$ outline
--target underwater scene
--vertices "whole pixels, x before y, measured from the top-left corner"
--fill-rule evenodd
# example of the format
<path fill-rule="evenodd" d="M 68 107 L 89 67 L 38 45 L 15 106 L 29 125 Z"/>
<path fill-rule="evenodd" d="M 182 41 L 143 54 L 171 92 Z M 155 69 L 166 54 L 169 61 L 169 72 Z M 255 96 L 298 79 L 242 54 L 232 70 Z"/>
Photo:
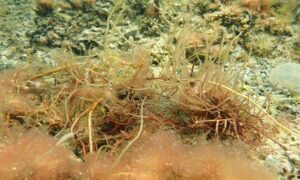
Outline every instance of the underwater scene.
<path fill-rule="evenodd" d="M 300 180 L 300 0 L 0 0 L 0 180 L 7 180 L 57 180 L 248 180 Z"/>

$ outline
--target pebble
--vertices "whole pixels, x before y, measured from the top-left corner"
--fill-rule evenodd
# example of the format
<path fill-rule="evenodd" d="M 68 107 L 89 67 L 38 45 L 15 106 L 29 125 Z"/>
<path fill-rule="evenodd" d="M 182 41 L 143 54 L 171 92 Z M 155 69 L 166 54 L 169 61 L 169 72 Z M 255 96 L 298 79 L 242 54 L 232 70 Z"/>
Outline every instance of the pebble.
<path fill-rule="evenodd" d="M 295 92 L 300 93 L 300 64 L 294 63 L 287 63 L 280 65 L 271 70 L 271 72 L 269 78 L 272 84 L 274 85 L 278 85 L 278 86 L 287 88 Z"/>
<path fill-rule="evenodd" d="M 292 170 L 292 168 L 288 159 L 284 158 L 279 159 L 276 157 L 272 155 L 268 155 L 266 158 L 264 163 L 268 166 L 272 168 L 277 172 L 283 173 L 284 171 L 291 172 Z"/>

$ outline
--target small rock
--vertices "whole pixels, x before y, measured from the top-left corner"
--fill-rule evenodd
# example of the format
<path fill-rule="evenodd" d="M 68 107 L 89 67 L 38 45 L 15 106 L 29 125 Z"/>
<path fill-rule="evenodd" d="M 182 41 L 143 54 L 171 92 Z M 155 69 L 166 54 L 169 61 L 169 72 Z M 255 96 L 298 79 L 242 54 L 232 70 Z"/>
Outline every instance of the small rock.
<path fill-rule="evenodd" d="M 292 91 L 300 93 L 300 64 L 292 63 L 288 63 L 280 65 L 272 70 L 270 74 L 270 80 L 273 85 L 278 85 L 289 89 Z"/>
<path fill-rule="evenodd" d="M 291 164 L 290 163 L 288 159 L 284 157 L 281 157 L 279 160 L 278 157 L 274 157 L 273 155 L 268 155 L 265 160 L 265 164 L 270 167 L 274 169 L 276 173 L 277 172 L 278 172 L 282 173 L 286 171 L 287 172 L 291 172 L 292 170 Z"/>
<path fill-rule="evenodd" d="M 297 151 L 289 151 L 287 152 L 287 156 L 289 157 L 291 161 L 294 165 L 295 166 L 298 168 L 300 168 L 300 154 L 299 150 Z"/>

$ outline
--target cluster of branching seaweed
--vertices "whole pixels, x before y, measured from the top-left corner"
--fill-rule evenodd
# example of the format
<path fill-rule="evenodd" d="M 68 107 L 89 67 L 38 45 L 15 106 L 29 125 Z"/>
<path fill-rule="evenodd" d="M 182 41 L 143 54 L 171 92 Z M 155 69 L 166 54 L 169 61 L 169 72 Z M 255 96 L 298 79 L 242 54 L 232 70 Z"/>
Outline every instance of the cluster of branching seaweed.
<path fill-rule="evenodd" d="M 74 57 L 65 53 L 51 57 L 56 65 L 52 67 L 45 65 L 34 64 L 1 73 L 1 83 L 0 96 L 4 100 L 0 107 L 1 123 L 2 127 L 22 126 L 28 129 L 37 128 L 47 132 L 58 139 L 69 139 L 69 144 L 75 154 L 83 158 L 89 153 L 97 151 L 108 151 L 112 153 L 118 153 L 127 142 L 135 138 L 135 134 L 143 128 L 154 130 L 166 126 L 178 131 L 182 131 L 192 133 L 199 130 L 205 132 L 211 137 L 219 137 L 223 138 L 232 137 L 246 141 L 260 141 L 262 135 L 270 135 L 264 131 L 262 119 L 266 116 L 283 129 L 297 135 L 277 121 L 252 99 L 240 92 L 242 67 L 228 60 L 231 48 L 239 37 L 228 36 L 225 29 L 216 24 L 211 24 L 211 31 L 207 32 L 205 28 L 200 32 L 183 29 L 184 33 L 179 33 L 175 43 L 166 43 L 170 45 L 168 54 L 162 61 L 158 62 L 158 67 L 151 66 L 152 57 L 150 52 L 140 48 L 135 48 L 132 53 L 123 55 L 109 50 L 108 45 L 115 27 L 119 22 L 125 7 L 125 1 L 118 0 L 107 18 L 107 26 L 104 36 L 104 53 L 85 57 Z M 40 6 L 48 7 L 49 1 L 39 1 Z M 145 126 L 138 126 L 142 118 Z M 140 109 L 144 109 L 143 114 Z"/>
<path fill-rule="evenodd" d="M 46 131 L 50 134 L 59 138 L 67 134 L 73 134 L 73 139 L 74 151 L 85 156 L 87 151 L 92 152 L 104 147 L 114 149 L 123 142 L 133 137 L 131 131 L 135 126 L 139 117 L 135 115 L 139 113 L 140 99 L 138 94 L 140 90 L 134 89 L 139 87 L 144 80 L 139 77 L 140 73 L 144 73 L 143 64 L 136 64 L 135 60 L 140 57 L 134 57 L 130 57 L 134 61 L 128 61 L 116 56 L 109 57 L 103 61 L 93 62 L 88 61 L 82 62 L 72 62 L 72 59 L 68 59 L 56 68 L 52 69 L 38 69 L 30 67 L 12 70 L 3 73 L 1 96 L 5 99 L 1 106 L 1 113 L 4 125 L 8 127 L 16 124 L 29 128 L 35 127 Z M 130 82 L 134 87 L 129 86 Z"/>
<path fill-rule="evenodd" d="M 163 68 L 160 73 L 155 75 L 150 68 L 151 60 L 150 53 L 137 47 L 132 53 L 126 56 L 116 55 L 112 53 L 101 58 L 87 58 L 79 59 L 65 55 L 63 60 L 57 62 L 57 66 L 53 68 L 36 65 L 19 68 L 2 73 L 1 82 L 2 86 L 0 94 L 4 100 L 0 107 L 2 127 L 22 126 L 28 129 L 40 129 L 59 139 L 71 139 L 69 143 L 74 153 L 83 158 L 89 153 L 97 151 L 108 151 L 114 154 L 119 152 L 121 147 L 136 136 L 137 131 L 146 128 L 153 130 L 166 126 L 179 131 L 184 130 L 191 133 L 199 129 L 208 133 L 209 137 L 232 137 L 246 141 L 259 141 L 263 132 L 263 124 L 261 120 L 264 116 L 270 116 L 257 103 L 239 92 L 239 69 L 232 67 L 226 67 L 222 64 L 208 61 L 195 66 L 185 59 L 184 47 L 174 53 L 171 59 L 165 61 L 161 64 Z M 138 126 L 142 116 L 147 126 L 143 127 Z M 275 123 L 286 130 L 290 131 L 275 120 L 271 117 Z M 144 111 L 141 116 L 140 112 L 143 106 Z"/>

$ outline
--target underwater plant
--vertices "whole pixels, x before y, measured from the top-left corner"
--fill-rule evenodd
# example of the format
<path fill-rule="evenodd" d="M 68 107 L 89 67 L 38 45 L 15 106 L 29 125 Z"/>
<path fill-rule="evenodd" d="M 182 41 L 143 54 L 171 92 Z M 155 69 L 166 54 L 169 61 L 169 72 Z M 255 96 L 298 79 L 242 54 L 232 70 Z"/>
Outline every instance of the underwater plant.
<path fill-rule="evenodd" d="M 40 16 L 45 16 L 51 14 L 55 8 L 55 1 L 53 0 L 36 0 L 36 9 L 35 9 L 37 14 L 42 15 Z"/>
<path fill-rule="evenodd" d="M 81 9 L 86 10 L 91 8 L 95 5 L 96 1 L 97 0 L 74 0 L 70 1 L 71 5 L 76 9 Z"/>
<path fill-rule="evenodd" d="M 40 0 L 35 3 L 37 15 L 33 20 L 38 29 L 28 33 L 30 49 L 19 49 L 23 54 L 21 60 L 26 59 L 30 64 L 24 67 L 18 67 L 0 73 L 0 148 L 0 162 L 4 162 L 7 166 L 0 166 L 0 179 L 22 178 L 33 179 L 200 179 L 274 179 L 274 175 L 246 155 L 236 143 L 242 143 L 244 147 L 255 151 L 265 143 L 273 143 L 284 151 L 288 149 L 282 141 L 277 141 L 280 130 L 285 130 L 285 137 L 300 135 L 269 114 L 267 92 L 262 92 L 259 97 L 247 91 L 243 81 L 244 73 L 250 73 L 244 66 L 260 66 L 261 59 L 254 59 L 258 56 L 270 57 L 278 40 L 274 35 L 279 32 L 283 41 L 287 41 L 285 32 L 290 26 L 285 27 L 283 23 L 279 23 L 275 4 L 269 0 L 205 1 L 194 0 L 190 2 L 121 0 L 115 1 L 78 0 L 62 1 L 50 1 Z M 237 57 L 247 56 L 250 61 L 245 64 L 238 62 Z M 5 55 L 0 58 L 13 58 L 14 51 Z M 260 159 L 267 158 L 257 153 L 256 158 Z M 202 137 L 201 142 L 196 142 Z"/>
<path fill-rule="evenodd" d="M 0 159 L 2 163 L 0 167 L 0 178 L 3 179 L 62 179 L 71 178 L 75 176 L 72 172 L 74 167 L 76 167 L 76 162 L 69 151 L 65 148 L 57 145 L 55 140 L 42 133 L 34 131 L 28 132 L 25 131 L 20 128 L 14 128 L 15 132 L 7 129 L 1 132 L 0 143 Z"/>
<path fill-rule="evenodd" d="M 241 0 L 241 5 L 246 8 L 254 12 L 267 14 L 270 13 L 271 13 L 271 0 Z"/>
<path fill-rule="evenodd" d="M 202 144 L 201 143 L 196 146 L 186 145 L 182 144 L 172 133 L 160 131 L 154 134 L 145 135 L 138 140 L 131 149 L 115 166 L 114 163 L 118 157 L 102 152 L 95 154 L 91 154 L 82 161 L 72 156 L 72 153 L 65 148 L 58 142 L 46 135 L 35 131 L 20 133 L 20 129 L 18 129 L 19 134 L 15 134 L 12 130 L 1 132 L 0 139 L 0 161 L 6 165 L 0 167 L 0 177 L 3 179 L 128 179 L 126 178 L 146 180 L 159 179 L 216 179 L 220 180 L 239 179 L 275 179 L 275 175 L 266 168 L 257 162 L 247 158 L 241 148 L 227 148 L 218 143 Z"/>
<path fill-rule="evenodd" d="M 257 33 L 259 34 L 252 35 L 250 39 L 250 42 L 246 44 L 247 50 L 253 54 L 254 54 L 261 57 L 270 57 L 272 56 L 272 52 L 276 45 L 274 44 L 275 38 L 267 34 L 263 33 Z"/>

